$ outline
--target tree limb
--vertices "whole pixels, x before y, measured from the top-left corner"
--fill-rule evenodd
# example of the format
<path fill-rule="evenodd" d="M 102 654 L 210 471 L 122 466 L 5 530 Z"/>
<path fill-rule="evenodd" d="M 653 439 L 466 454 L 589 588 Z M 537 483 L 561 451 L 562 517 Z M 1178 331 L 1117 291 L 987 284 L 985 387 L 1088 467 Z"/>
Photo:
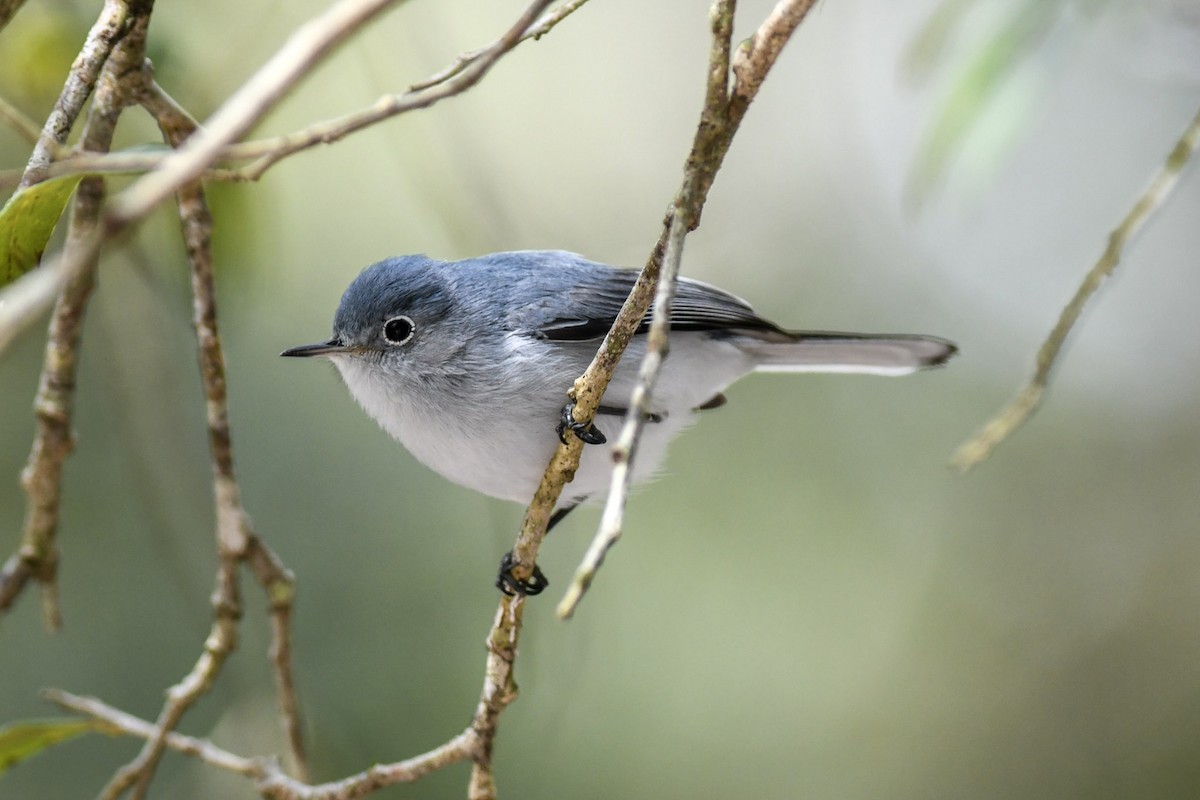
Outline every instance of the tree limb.
<path fill-rule="evenodd" d="M 3 29 L 24 3 L 24 0 L 0 0 L 0 31 L 4 30 Z"/>
<path fill-rule="evenodd" d="M 1115 271 L 1126 248 L 1156 212 L 1165 205 L 1200 143 L 1200 111 L 1198 111 L 1147 188 L 1117 227 L 1111 232 L 1105 251 L 1089 271 L 1071 299 L 1061 313 L 1057 323 L 1039 349 L 1034 373 L 1029 382 L 1008 405 L 988 421 L 974 437 L 960 446 L 952 458 L 951 466 L 962 472 L 969 470 L 990 456 L 996 447 L 1026 422 L 1040 405 L 1062 348 L 1087 304 L 1105 281 Z"/>
<path fill-rule="evenodd" d="M 708 75 L 706 99 L 691 152 L 686 162 L 684 182 L 664 221 L 664 229 L 646 265 L 589 367 L 575 382 L 571 392 L 576 420 L 585 423 L 591 420 L 624 351 L 651 304 L 667 248 L 681 254 L 683 235 L 698 225 L 706 195 L 741 120 L 764 76 L 755 70 L 769 70 L 783 44 L 778 37 L 767 36 L 758 50 L 751 44 L 745 67 L 745 87 L 729 95 L 730 46 L 735 0 L 716 0 L 711 11 L 713 38 Z M 484 688 L 473 726 L 480 735 L 483 751 L 476 755 L 468 795 L 473 800 L 487 800 L 495 795 L 490 756 L 499 712 L 516 698 L 516 685 L 512 675 L 525 598 L 504 596 L 488 639 L 489 654 Z M 513 553 L 513 575 L 520 580 L 529 578 L 553 508 L 578 465 L 583 443 L 572 436 L 567 443 L 557 447 L 525 516 Z M 763 26 L 781 25 L 790 32 L 816 0 L 782 0 Z M 671 286 L 666 286 L 662 296 L 669 301 Z M 661 330 L 661 344 L 665 350 L 665 330 Z M 669 315 L 669 308 L 659 308 L 660 315 Z"/>
<path fill-rule="evenodd" d="M 103 8 L 73 63 L 63 89 L 44 125 L 40 137 L 28 162 L 20 183 L 21 188 L 45 179 L 44 172 L 58 149 L 63 145 L 90 95 L 114 46 L 128 32 L 133 21 L 127 4 L 121 0 L 106 0 Z"/>
<path fill-rule="evenodd" d="M 383 96 L 369 107 L 280 136 L 232 144 L 223 148 L 213 163 L 226 163 L 253 159 L 252 163 L 239 168 L 207 169 L 204 174 L 205 179 L 231 181 L 256 181 L 272 166 L 287 157 L 320 144 L 330 144 L 362 129 L 407 112 L 431 106 L 442 100 L 460 94 L 479 82 L 501 57 L 524 41 L 541 38 L 588 0 L 569 0 L 538 19 L 536 15 L 550 3 L 536 2 L 498 39 L 485 47 L 460 54 L 452 63 L 400 93 Z M 98 154 L 76 153 L 55 161 L 47 167 L 47 178 L 75 174 L 124 174 L 148 172 L 158 167 L 169 154 L 148 152 Z"/>
<path fill-rule="evenodd" d="M 16 132 L 32 144 L 37 145 L 41 137 L 41 129 L 28 117 L 8 101 L 0 97 L 0 119 L 6 123 Z"/>
<path fill-rule="evenodd" d="M 93 288 L 97 257 L 88 251 L 88 242 L 95 238 L 106 188 L 102 178 L 88 178 L 78 186 L 64 252 L 78 256 L 78 268 L 66 280 L 55 304 L 38 392 L 34 404 L 38 432 L 20 482 L 27 496 L 21 546 L 0 570 L 0 614 L 8 610 L 32 577 L 42 586 L 43 618 L 50 631 L 62 626 L 57 587 L 58 548 L 55 542 L 59 515 L 63 466 L 75 442 L 71 428 L 80 333 L 87 304 Z M 101 82 L 82 134 L 81 149 L 103 151 L 110 147 L 117 120 L 130 98 L 119 77 L 131 58 L 140 63 L 144 44 L 144 26 L 138 31 L 136 21 L 119 3 L 108 2 L 91 32 L 26 167 L 22 186 L 37 182 L 53 149 L 62 144 L 97 80 Z"/>
<path fill-rule="evenodd" d="M 713 37 L 705 104 L 685 169 L 684 183 L 667 213 L 664 230 L 622 313 L 631 312 L 625 319 L 618 318 L 595 359 L 575 386 L 575 397 L 591 399 L 583 417 L 576 406 L 576 419 L 590 419 L 613 373 L 622 352 L 649 308 L 654 281 L 658 282 L 655 310 L 639 377 L 621 433 L 612 451 L 615 463 L 610 490 L 600 527 L 556 613 L 563 618 L 571 616 L 607 553 L 620 536 L 630 484 L 631 470 L 649 401 L 667 346 L 670 309 L 686 234 L 698 227 L 706 197 L 744 116 L 786 42 L 814 4 L 816 0 L 780 0 L 752 37 L 741 44 L 732 60 L 733 83 L 730 88 L 730 48 L 734 3 L 717 2 L 712 11 Z M 644 291 L 638 291 L 648 274 L 650 283 Z"/>

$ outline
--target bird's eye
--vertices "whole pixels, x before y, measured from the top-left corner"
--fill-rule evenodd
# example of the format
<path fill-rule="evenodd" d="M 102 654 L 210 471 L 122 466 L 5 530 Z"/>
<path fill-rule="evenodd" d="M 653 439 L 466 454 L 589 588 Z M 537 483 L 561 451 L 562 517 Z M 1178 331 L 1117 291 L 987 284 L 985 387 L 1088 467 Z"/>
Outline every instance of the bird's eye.
<path fill-rule="evenodd" d="M 413 321 L 408 316 L 399 316 L 388 319 L 385 323 L 384 328 L 384 335 L 387 341 L 393 345 L 402 345 L 411 339 L 414 333 L 415 329 Z"/>

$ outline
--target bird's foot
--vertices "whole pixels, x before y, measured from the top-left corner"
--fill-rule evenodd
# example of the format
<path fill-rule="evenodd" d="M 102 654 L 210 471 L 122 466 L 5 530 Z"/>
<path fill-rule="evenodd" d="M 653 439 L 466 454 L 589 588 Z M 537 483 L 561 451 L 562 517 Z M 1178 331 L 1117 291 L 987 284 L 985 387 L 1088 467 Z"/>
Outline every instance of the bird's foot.
<path fill-rule="evenodd" d="M 539 594 L 548 586 L 548 580 L 536 564 L 533 567 L 530 577 L 524 580 L 516 578 L 511 572 L 517 563 L 511 551 L 508 551 L 501 559 L 496 585 L 503 593 L 509 596 L 523 595 L 532 596 Z"/>
<path fill-rule="evenodd" d="M 575 436 L 587 444 L 602 444 L 607 441 L 606 436 L 590 422 L 585 424 L 576 421 L 573 414 L 575 403 L 570 401 L 562 409 L 560 421 L 556 427 L 557 434 L 563 445 L 567 444 L 567 430 L 573 432 Z"/>

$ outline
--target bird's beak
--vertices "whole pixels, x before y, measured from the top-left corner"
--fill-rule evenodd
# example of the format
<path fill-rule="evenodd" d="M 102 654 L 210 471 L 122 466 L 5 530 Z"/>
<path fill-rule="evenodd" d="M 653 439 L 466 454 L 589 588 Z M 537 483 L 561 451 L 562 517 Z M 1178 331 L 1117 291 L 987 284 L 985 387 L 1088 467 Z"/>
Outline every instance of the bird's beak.
<path fill-rule="evenodd" d="M 279 354 L 284 357 L 304 357 L 323 356 L 348 353 L 353 349 L 346 346 L 339 339 L 335 338 L 325 342 L 303 345 L 287 349 Z"/>

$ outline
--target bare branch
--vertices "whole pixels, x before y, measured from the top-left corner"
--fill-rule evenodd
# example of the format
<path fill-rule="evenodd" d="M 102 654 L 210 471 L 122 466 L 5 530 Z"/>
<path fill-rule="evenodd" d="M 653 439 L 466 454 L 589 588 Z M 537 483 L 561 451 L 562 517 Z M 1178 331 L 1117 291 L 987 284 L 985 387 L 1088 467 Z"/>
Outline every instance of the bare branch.
<path fill-rule="evenodd" d="M 1165 205 L 1200 143 L 1200 111 L 1187 127 L 1163 165 L 1153 177 L 1148 187 L 1122 221 L 1111 233 L 1105 251 L 1089 271 L 1074 295 L 1061 313 L 1058 322 L 1040 348 L 1037 355 L 1035 372 L 1029 382 L 1008 405 L 992 418 L 972 439 L 961 445 L 951 460 L 951 466 L 965 472 L 989 457 L 996 447 L 1026 422 L 1039 406 L 1047 388 L 1051 371 L 1056 364 L 1064 344 L 1086 306 L 1105 280 L 1115 271 L 1126 248 L 1158 210 Z"/>
<path fill-rule="evenodd" d="M 413 758 L 387 765 L 376 765 L 365 771 L 338 781 L 311 786 L 289 778 L 270 760 L 245 758 L 229 752 L 208 741 L 172 732 L 165 737 L 166 746 L 171 750 L 193 757 L 218 768 L 254 779 L 262 796 L 276 800 L 349 800 L 367 795 L 381 788 L 400 783 L 411 783 L 432 772 L 469 758 L 473 748 L 474 735 L 469 729 L 433 750 Z M 157 735 L 158 729 L 154 724 L 117 709 L 96 698 L 78 696 L 61 690 L 50 689 L 43 692 L 43 696 L 63 708 L 106 722 L 125 735 L 148 740 Z"/>
<path fill-rule="evenodd" d="M 0 119 L 6 123 L 15 131 L 32 144 L 37 144 L 41 136 L 41 131 L 33 121 L 5 99 L 0 98 Z M 0 27 L 2 27 L 2 21 L 0 21 Z"/>
<path fill-rule="evenodd" d="M 59 515 L 63 466 L 74 444 L 71 428 L 80 333 L 97 263 L 95 253 L 85 254 L 98 226 L 105 189 L 101 178 L 84 179 L 77 190 L 65 252 L 77 257 L 79 267 L 63 285 L 53 313 L 38 393 L 34 405 L 38 429 L 21 481 L 28 500 L 20 547 L 0 571 L 0 614 L 8 609 L 31 577 L 42 586 L 43 614 L 48 629 L 56 630 L 62 625 L 56 581 L 58 550 L 55 541 Z M 114 20 L 94 26 L 88 41 L 95 59 L 104 59 L 98 89 L 81 138 L 82 149 L 101 151 L 109 149 L 119 114 L 131 99 L 119 76 L 132 60 L 140 64 L 146 25 L 137 26 L 137 18 L 119 17 L 122 38 L 111 59 L 103 43 L 113 37 Z M 26 177 L 37 176 L 39 159 L 64 140 L 78 110 L 73 103 L 83 103 L 97 78 L 87 80 L 87 91 L 79 98 L 81 80 L 67 83 L 26 170 Z M 90 59 L 79 70 L 90 69 L 94 62 Z M 105 6 L 110 17 L 118 16 Z"/>
<path fill-rule="evenodd" d="M 236 649 L 241 611 L 238 566 L 247 560 L 267 593 L 272 621 L 272 656 L 284 728 L 299 774 L 303 777 L 307 772 L 291 667 L 290 621 L 295 578 L 257 537 L 242 504 L 233 462 L 223 354 L 217 324 L 211 245 L 213 223 L 201 185 L 196 182 L 180 188 L 178 195 L 183 236 L 192 270 L 194 316 L 213 465 L 218 570 L 213 599 L 214 621 L 202 655 L 186 678 L 170 689 L 154 733 L 137 757 L 118 772 L 100 796 L 112 800 L 133 785 L 135 799 L 143 796 L 167 743 L 167 736 L 190 707 L 209 691 L 229 655 Z M 152 82 L 148 73 L 143 73 L 138 99 L 155 118 L 169 144 L 179 146 L 195 133 L 197 126 L 193 119 Z"/>
<path fill-rule="evenodd" d="M 96 698 L 79 696 L 57 689 L 43 690 L 43 697 L 65 709 L 107 722 L 126 735 L 146 739 L 154 738 L 159 733 L 155 725 L 113 707 Z M 183 754 L 192 756 L 219 768 L 238 774 L 257 779 L 262 779 L 268 770 L 261 762 L 234 755 L 205 740 L 170 732 L 166 737 L 166 743 L 169 748 Z"/>
<path fill-rule="evenodd" d="M 640 289 L 645 278 L 651 286 L 657 281 L 657 298 L 647 347 L 626 419 L 613 452 L 615 466 L 601 525 L 556 612 L 563 618 L 571 616 L 602 563 L 604 556 L 621 535 L 631 469 L 653 386 L 666 353 L 670 311 L 685 235 L 698 226 L 707 195 L 741 121 L 781 50 L 816 0 L 782 0 L 733 57 L 734 82 L 729 89 L 730 51 L 734 2 L 716 2 L 711 13 L 713 36 L 705 105 L 686 166 L 683 184 L 666 216 L 664 230 L 622 313 L 631 312 L 625 320 L 619 317 L 602 347 L 587 371 L 575 384 L 576 397 L 593 399 L 582 416 L 576 406 L 576 419 L 591 419 L 624 349 L 649 308 L 652 291 Z"/>
<path fill-rule="evenodd" d="M 717 0 L 711 10 L 713 41 L 707 82 L 708 90 L 693 146 L 686 163 L 684 182 L 665 218 L 663 231 L 633 289 L 587 370 L 574 384 L 571 394 L 576 419 L 584 424 L 592 418 L 624 350 L 650 307 L 666 250 L 671 248 L 673 260 L 681 253 L 684 233 L 696 227 L 709 188 L 745 111 L 763 79 L 754 69 L 769 69 L 779 48 L 772 49 L 770 57 L 754 61 L 746 74 L 757 82 L 739 90 L 740 80 L 734 87 L 735 102 L 728 94 L 730 48 L 735 0 Z M 502 597 L 488 641 L 488 656 L 484 687 L 472 727 L 479 734 L 480 748 L 476 754 L 467 796 L 473 800 L 489 800 L 496 795 L 490 758 L 500 712 L 517 697 L 513 670 L 525 597 Z M 513 576 L 518 579 L 529 579 L 553 508 L 578 465 L 583 443 L 573 437 L 555 451 L 524 518 L 522 528 L 513 549 Z M 661 290 L 665 304 L 658 308 L 661 346 L 656 356 L 660 360 L 665 350 L 666 323 L 672 292 L 673 275 Z M 764 25 L 789 25 L 795 17 L 790 13 L 780 14 L 778 8 Z M 801 17 L 813 2 L 780 3 L 784 10 L 802 6 Z M 636 428 L 630 442 L 630 453 L 636 443 Z M 646 384 L 642 401 L 651 388 Z M 631 408 L 631 417 L 641 413 Z"/>
<path fill-rule="evenodd" d="M 504 41 L 504 37 L 488 46 L 460 54 L 451 64 L 427 78 L 409 86 L 405 94 L 417 92 L 445 82 L 481 59 L 488 57 L 490 52 Z M 571 0 L 562 4 L 533 24 L 527 26 L 510 48 L 531 38 L 536 39 L 547 33 L 560 22 L 587 2 L 587 0 Z M 523 20 L 530 18 L 528 13 L 512 27 L 517 29 Z"/>
<path fill-rule="evenodd" d="M 50 304 L 59 287 L 73 278 L 99 251 L 104 241 L 132 226 L 182 186 L 200 177 L 221 155 L 223 148 L 251 128 L 301 79 L 339 44 L 397 0 L 340 0 L 323 13 L 301 26 L 274 56 L 218 110 L 202 130 L 188 140 L 186 146 L 164 158 L 159 170 L 144 176 L 113 199 L 99 229 L 71 252 L 43 260 L 43 264 L 0 292 L 0 354 L 29 320 L 36 319 Z"/>
<path fill-rule="evenodd" d="M 525 20 L 537 17 L 533 7 L 517 21 L 507 33 L 488 46 L 461 54 L 451 64 L 412 86 L 403 93 L 383 96 L 370 107 L 282 136 L 233 144 L 223 148 L 214 164 L 255 159 L 252 163 L 240 168 L 209 168 L 203 174 L 204 179 L 226 181 L 257 181 L 270 167 L 289 156 L 320 144 L 329 144 L 366 127 L 406 112 L 430 106 L 441 100 L 460 94 L 475 85 L 499 58 L 524 41 L 541 38 L 588 0 L 569 0 L 546 14 L 534 24 L 525 26 Z M 47 168 L 46 178 L 72 174 L 137 174 L 156 169 L 170 153 L 140 152 L 100 154 L 74 153 L 51 163 Z M 450 79 L 463 73 L 469 65 L 474 71 L 466 78 L 450 83 Z M 516 41 L 509 43 L 513 31 L 521 33 Z M 9 180 L 0 173 L 0 186 Z M 538 3 L 542 8 L 549 3 Z"/>
<path fill-rule="evenodd" d="M 257 157 L 256 161 L 236 172 L 244 179 L 257 180 L 273 165 L 287 156 L 316 145 L 333 143 L 350 134 L 402 113 L 430 106 L 441 100 L 461 93 L 478 83 L 502 56 L 522 41 L 533 36 L 530 30 L 538 16 L 552 0 L 535 0 L 506 33 L 486 48 L 459 57 L 454 64 L 403 93 L 383 96 L 369 108 L 311 126 L 298 132 L 262 141 L 231 146 L 226 151 L 229 157 L 235 159 Z M 541 30 L 544 34 L 552 25 Z"/>
<path fill-rule="evenodd" d="M 0 0 L 0 31 L 4 30 L 3 29 L 24 3 L 24 0 Z"/>
<path fill-rule="evenodd" d="M 684 196 L 682 192 L 674 205 L 670 218 L 662 267 L 654 300 L 654 315 L 648 335 L 647 349 L 640 366 L 639 378 L 631 396 L 630 405 L 620 434 L 612 448 L 613 474 L 600 526 L 556 611 L 560 619 L 570 618 L 595 577 L 609 549 L 616 544 L 621 535 L 626 504 L 632 481 L 632 464 L 649 409 L 652 388 L 668 349 L 669 316 L 681 263 L 684 240 L 688 231 L 685 221 Z"/>
<path fill-rule="evenodd" d="M 221 156 L 222 149 L 244 134 L 260 120 L 304 77 L 328 54 L 376 16 L 400 0 L 338 0 L 324 12 L 298 28 L 276 54 L 229 98 L 185 145 L 166 158 L 160 168 L 145 176 L 114 199 L 108 215 L 113 222 L 126 224 L 140 219 L 182 186 L 196 179 Z"/>
<path fill-rule="evenodd" d="M 166 745 L 167 736 L 176 726 L 186 711 L 202 696 L 207 693 L 228 656 L 237 648 L 237 625 L 241 612 L 238 587 L 236 558 L 222 554 L 218 568 L 217 585 L 212 596 L 216 618 L 204 645 L 204 651 L 188 675 L 168 690 L 166 703 L 154 725 L 154 732 L 134 759 L 118 771 L 100 793 L 101 800 L 113 800 L 132 787 L 135 799 L 143 797 Z"/>
<path fill-rule="evenodd" d="M 64 144 L 92 90 L 114 46 L 128 31 L 132 21 L 127 4 L 119 0 L 106 0 L 103 8 L 73 64 L 63 89 L 43 128 L 20 183 L 22 187 L 44 180 L 44 171 L 59 147 Z"/>

